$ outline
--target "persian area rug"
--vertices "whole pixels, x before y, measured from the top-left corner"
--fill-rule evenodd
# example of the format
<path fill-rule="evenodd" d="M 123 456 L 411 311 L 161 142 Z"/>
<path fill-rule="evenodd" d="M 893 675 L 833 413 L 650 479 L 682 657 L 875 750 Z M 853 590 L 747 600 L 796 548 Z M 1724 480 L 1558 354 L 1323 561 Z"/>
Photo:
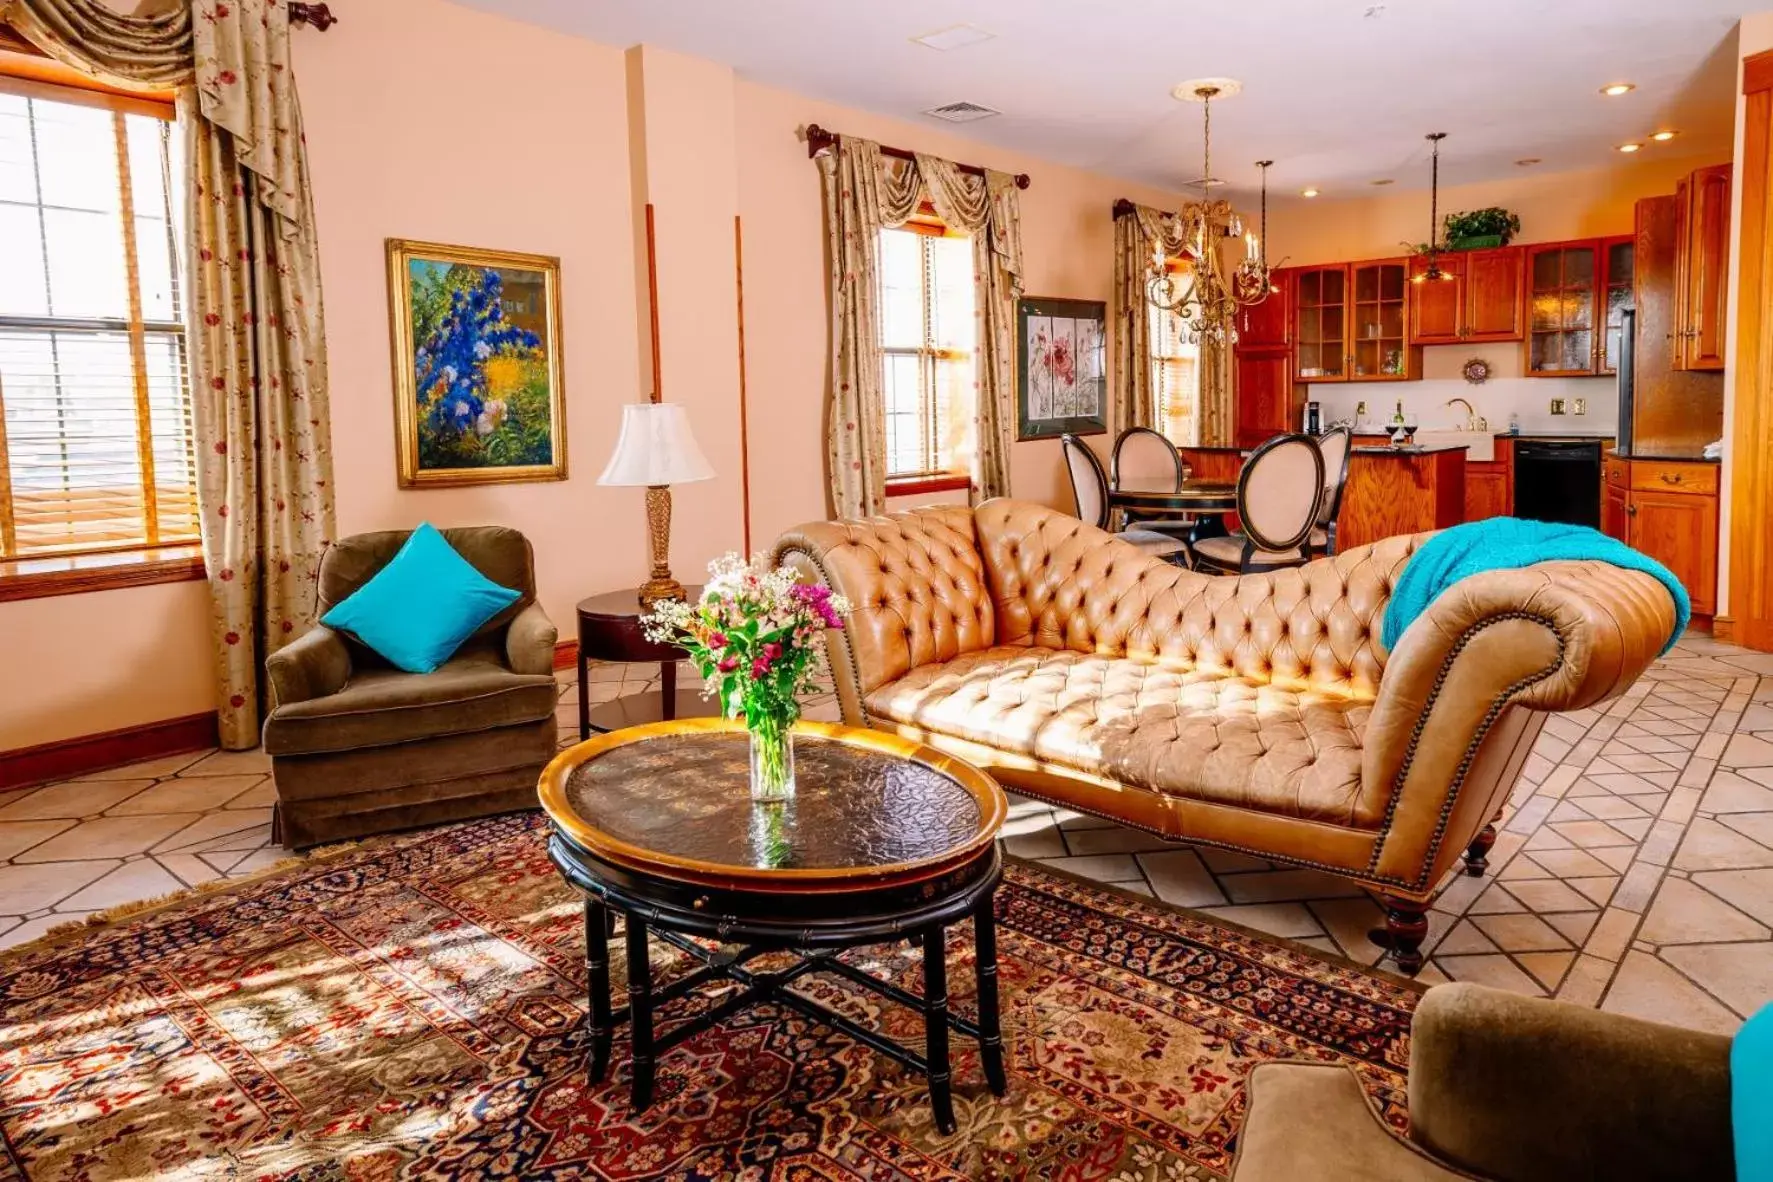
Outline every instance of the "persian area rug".
<path fill-rule="evenodd" d="M 618 1033 L 612 1078 L 591 1088 L 585 1074 L 583 927 L 579 900 L 546 858 L 541 816 L 519 814 L 386 840 L 0 958 L 0 1127 L 9 1161 L 0 1178 L 59 1179 L 455 1179 L 892 1180 L 1028 1178 L 1141 1182 L 1220 1179 L 1230 1167 L 1250 1069 L 1272 1059 L 1350 1062 L 1392 1122 L 1402 1126 L 1408 1023 L 1418 993 L 1403 984 L 1102 888 L 1012 863 L 999 896 L 1001 993 L 1012 1090 L 1000 1101 L 986 1089 L 972 1041 L 955 1036 L 957 1135 L 937 1134 L 920 1078 L 830 1029 L 777 1006 L 755 1007 L 669 1052 L 660 1063 L 657 1102 L 638 1116 L 627 1105 L 626 1040 Z M 921 1020 L 844 982 L 814 976 L 797 985 L 920 1049 Z M 913 991 L 920 986 L 916 952 L 900 944 L 848 954 Z M 970 930 L 951 930 L 950 979 L 956 1011 L 974 1015 Z M 654 942 L 661 979 L 683 968 Z"/>

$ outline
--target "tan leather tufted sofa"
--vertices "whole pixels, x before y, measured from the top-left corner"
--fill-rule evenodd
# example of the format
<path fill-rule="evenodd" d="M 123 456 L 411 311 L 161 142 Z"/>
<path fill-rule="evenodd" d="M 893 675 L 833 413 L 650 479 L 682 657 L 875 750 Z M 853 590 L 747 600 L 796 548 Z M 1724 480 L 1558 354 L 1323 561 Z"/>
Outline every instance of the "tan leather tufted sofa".
<path fill-rule="evenodd" d="M 1595 562 L 1559 562 L 1471 577 L 1444 594 L 1386 653 L 1379 636 L 1390 589 L 1423 536 L 1397 537 L 1279 572 L 1215 578 L 1174 567 L 1065 514 L 1014 500 L 992 500 L 977 507 L 941 506 L 867 520 L 812 523 L 783 535 L 775 555 L 851 598 L 853 617 L 830 641 L 834 677 L 845 721 L 909 735 L 975 762 L 1015 791 L 1162 835 L 1341 874 L 1380 894 L 1388 912 L 1387 939 L 1402 969 L 1419 969 L 1427 899 L 1462 855 L 1478 875 L 1502 807 L 1548 711 L 1584 708 L 1624 691 L 1652 662 L 1674 625 L 1674 603 L 1654 578 Z"/>

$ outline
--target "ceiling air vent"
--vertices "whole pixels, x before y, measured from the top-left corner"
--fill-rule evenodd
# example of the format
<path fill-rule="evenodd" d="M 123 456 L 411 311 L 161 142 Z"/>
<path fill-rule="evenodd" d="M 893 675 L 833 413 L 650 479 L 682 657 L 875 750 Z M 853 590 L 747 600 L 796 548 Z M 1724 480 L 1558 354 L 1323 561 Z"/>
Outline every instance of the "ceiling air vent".
<path fill-rule="evenodd" d="M 969 101 L 961 101 L 925 110 L 924 114 L 953 123 L 966 123 L 1001 115 L 999 111 Z"/>

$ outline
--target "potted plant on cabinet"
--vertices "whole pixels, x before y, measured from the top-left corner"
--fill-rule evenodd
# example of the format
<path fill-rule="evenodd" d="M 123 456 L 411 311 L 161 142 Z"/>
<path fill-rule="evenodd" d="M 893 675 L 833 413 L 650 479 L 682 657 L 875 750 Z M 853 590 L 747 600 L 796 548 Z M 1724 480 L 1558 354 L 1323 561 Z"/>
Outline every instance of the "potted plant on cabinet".
<path fill-rule="evenodd" d="M 1447 249 L 1457 251 L 1491 248 L 1505 246 L 1522 227 L 1518 215 L 1500 207 L 1489 207 L 1473 211 L 1447 214 L 1444 223 L 1444 235 Z"/>

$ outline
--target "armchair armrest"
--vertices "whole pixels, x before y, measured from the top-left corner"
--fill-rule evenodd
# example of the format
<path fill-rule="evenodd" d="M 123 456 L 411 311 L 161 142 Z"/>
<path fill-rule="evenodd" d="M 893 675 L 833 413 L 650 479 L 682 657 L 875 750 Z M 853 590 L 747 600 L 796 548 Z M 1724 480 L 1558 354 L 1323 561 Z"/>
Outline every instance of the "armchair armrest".
<path fill-rule="evenodd" d="M 276 705 L 287 705 L 330 695 L 342 689 L 351 675 L 352 664 L 348 647 L 340 634 L 325 626 L 317 624 L 298 639 L 267 657 L 266 666 Z"/>
<path fill-rule="evenodd" d="M 512 619 L 506 638 L 506 653 L 508 666 L 516 673 L 533 675 L 552 674 L 558 630 L 539 604 L 532 602 Z"/>
<path fill-rule="evenodd" d="M 1466 984 L 1430 989 L 1413 1017 L 1408 1092 L 1412 1140 L 1464 1170 L 1506 1182 L 1575 1178 L 1724 1179 L 1734 1178 L 1729 1071 L 1729 1039 Z"/>
<path fill-rule="evenodd" d="M 1651 576 L 1598 562 L 1558 561 L 1520 569 L 1494 570 L 1463 580 L 1441 595 L 1405 632 L 1387 658 L 1366 730 L 1357 814 L 1371 821 L 1390 819 L 1375 867 L 1379 875 L 1427 889 L 1437 871 L 1491 819 L 1508 784 L 1492 776 L 1486 794 L 1456 792 L 1481 757 L 1493 768 L 1507 753 L 1479 750 L 1493 733 L 1520 738 L 1524 724 L 1509 718 L 1514 707 L 1557 712 L 1584 708 L 1624 691 L 1654 662 L 1675 624 L 1675 607 L 1665 588 Z"/>

